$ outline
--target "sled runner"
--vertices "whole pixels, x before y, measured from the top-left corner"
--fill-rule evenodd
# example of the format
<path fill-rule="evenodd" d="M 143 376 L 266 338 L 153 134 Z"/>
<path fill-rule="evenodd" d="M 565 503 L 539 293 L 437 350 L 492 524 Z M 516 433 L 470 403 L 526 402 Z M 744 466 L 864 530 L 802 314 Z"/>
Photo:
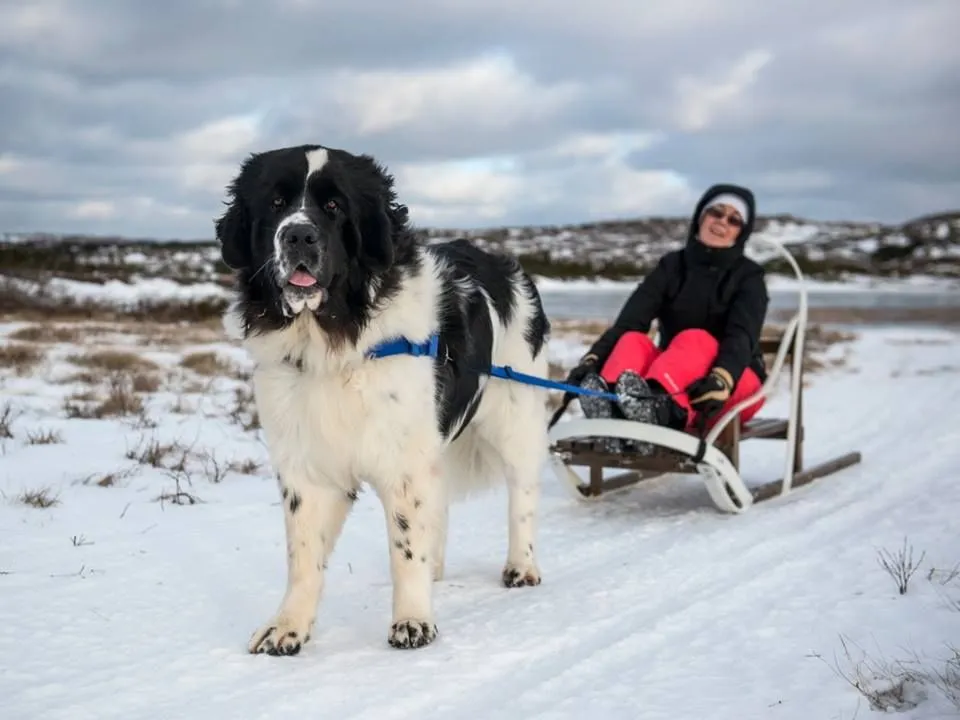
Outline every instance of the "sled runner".
<path fill-rule="evenodd" d="M 700 474 L 713 502 L 721 511 L 743 513 L 757 502 L 789 493 L 793 489 L 861 462 L 861 452 L 853 451 L 809 467 L 803 467 L 803 365 L 807 324 L 807 295 L 802 272 L 792 256 L 781 243 L 765 238 L 755 238 L 753 242 L 770 244 L 788 261 L 799 283 L 799 307 L 780 337 L 761 339 L 764 354 L 776 353 L 775 360 L 761 389 L 726 412 L 703 437 L 687 432 L 624 419 L 578 419 L 557 423 L 562 407 L 554 417 L 550 431 L 551 464 L 560 481 L 570 487 L 578 499 L 589 500 L 667 473 Z M 783 478 L 749 489 L 740 476 L 740 443 L 751 439 L 781 440 L 786 444 Z M 754 418 L 744 424 L 740 422 L 740 411 L 754 403 L 761 396 L 770 397 L 788 356 L 791 360 L 789 417 L 785 418 Z M 604 439 L 617 438 L 653 444 L 653 454 L 642 454 L 627 449 L 616 452 L 606 451 Z M 572 468 L 577 466 L 589 468 L 589 479 L 585 484 Z M 604 468 L 618 468 L 626 471 L 610 478 L 603 478 Z"/>

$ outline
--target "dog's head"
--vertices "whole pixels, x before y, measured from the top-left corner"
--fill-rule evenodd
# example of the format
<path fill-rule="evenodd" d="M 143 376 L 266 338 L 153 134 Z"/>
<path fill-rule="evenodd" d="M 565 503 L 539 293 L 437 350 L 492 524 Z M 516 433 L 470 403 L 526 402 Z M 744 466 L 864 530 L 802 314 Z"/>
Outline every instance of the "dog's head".
<path fill-rule="evenodd" d="M 224 263 L 252 282 L 279 296 L 290 314 L 321 310 L 334 292 L 345 292 L 351 282 L 368 282 L 371 277 L 387 271 L 395 262 L 395 233 L 406 220 L 406 208 L 396 206 L 391 177 L 371 158 L 313 144 L 267 151 L 249 156 L 229 187 L 230 201 L 226 211 L 214 224 Z"/>

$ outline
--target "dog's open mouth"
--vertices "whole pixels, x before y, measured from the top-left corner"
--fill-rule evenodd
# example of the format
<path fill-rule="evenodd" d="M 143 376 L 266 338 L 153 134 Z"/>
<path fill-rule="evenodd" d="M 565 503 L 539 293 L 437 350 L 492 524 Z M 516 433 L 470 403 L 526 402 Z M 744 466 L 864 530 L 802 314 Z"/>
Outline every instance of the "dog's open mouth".
<path fill-rule="evenodd" d="M 324 301 L 327 293 L 325 289 L 319 285 L 317 277 L 300 265 L 294 271 L 287 280 L 283 293 L 289 305 L 294 312 L 299 312 L 305 308 L 315 312 Z"/>
<path fill-rule="evenodd" d="M 317 283 L 317 279 L 307 271 L 301 268 L 297 268 L 289 278 L 288 283 L 297 287 L 304 288 L 309 288 L 315 286 Z"/>

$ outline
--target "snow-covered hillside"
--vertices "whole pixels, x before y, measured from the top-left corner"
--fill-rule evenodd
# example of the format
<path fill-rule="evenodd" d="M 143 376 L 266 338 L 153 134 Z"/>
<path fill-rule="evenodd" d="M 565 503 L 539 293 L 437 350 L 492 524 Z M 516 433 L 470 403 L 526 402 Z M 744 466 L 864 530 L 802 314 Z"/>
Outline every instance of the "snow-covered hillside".
<path fill-rule="evenodd" d="M 362 494 L 330 564 L 315 639 L 295 659 L 248 655 L 244 643 L 262 618 L 274 609 L 283 586 L 285 547 L 278 493 L 251 402 L 247 359 L 211 325 L 110 324 L 101 319 L 93 323 L 10 322 L 0 328 L 0 690 L 3 720 L 194 720 L 300 718 L 623 719 L 800 720 L 869 717 L 871 701 L 911 719 L 955 718 L 960 710 L 960 549 L 956 530 L 960 507 L 959 334 L 936 328 L 867 329 L 823 355 L 804 397 L 807 462 L 858 448 L 862 464 L 737 517 L 718 514 L 696 477 L 667 478 L 588 505 L 579 502 L 545 472 L 539 545 L 545 582 L 540 587 L 506 591 L 497 583 L 506 545 L 506 500 L 503 491 L 459 505 L 452 513 L 447 577 L 434 586 L 441 638 L 421 651 L 395 651 L 385 644 L 391 592 L 384 515 L 372 493 Z M 742 456 L 745 479 L 751 486 L 778 476 L 782 464 L 779 442 L 746 443 Z M 584 350 L 582 336 L 560 330 L 548 348 L 554 362 L 565 367 Z M 910 565 L 917 565 L 903 595 L 879 561 Z M 783 416 L 787 398 L 782 393 L 761 414 Z"/>
<path fill-rule="evenodd" d="M 960 278 L 960 211 L 917 219 L 901 225 L 844 222 L 820 223 L 789 217 L 760 218 L 756 232 L 758 237 L 768 236 L 787 244 L 809 277 L 832 281 L 864 276 L 883 277 L 929 276 Z M 675 218 L 648 218 L 572 226 L 496 228 L 479 231 L 430 229 L 421 231 L 424 238 L 434 242 L 453 237 L 469 237 L 482 246 L 494 247 L 517 255 L 530 271 L 545 278 L 635 278 L 643 276 L 661 254 L 682 244 L 689 220 Z M 227 272 L 212 241 L 178 242 L 48 235 L 12 235 L 0 236 L 0 272 L 31 278 L 55 276 L 69 279 L 98 281 L 161 277 L 181 283 L 226 282 Z M 772 274 L 791 274 L 781 260 L 773 260 L 768 267 Z"/>
<path fill-rule="evenodd" d="M 919 274 L 954 277 L 960 277 L 960 211 L 917 219 L 901 225 L 885 225 L 877 223 L 813 222 L 787 216 L 759 218 L 755 232 L 756 237 L 770 237 L 788 246 L 806 273 L 819 279 L 838 279 L 848 275 L 906 276 Z M 482 244 L 501 248 L 524 258 L 527 266 L 544 276 L 585 277 L 596 275 L 607 277 L 635 276 L 648 270 L 664 252 L 682 246 L 690 220 L 672 218 L 600 223 L 567 227 L 540 227 L 506 228 L 469 234 Z M 434 231 L 429 234 L 436 239 L 457 236 L 457 231 Z M 784 264 L 777 262 L 771 265 L 771 271 L 789 272 Z"/>

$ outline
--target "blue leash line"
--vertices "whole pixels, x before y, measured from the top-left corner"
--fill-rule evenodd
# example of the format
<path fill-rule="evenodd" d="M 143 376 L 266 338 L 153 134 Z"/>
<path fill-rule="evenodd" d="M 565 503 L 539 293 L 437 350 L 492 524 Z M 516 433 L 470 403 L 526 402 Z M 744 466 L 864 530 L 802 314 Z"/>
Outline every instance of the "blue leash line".
<path fill-rule="evenodd" d="M 619 397 L 614 393 L 600 391 L 551 380 L 518 372 L 507 366 L 491 366 L 490 371 L 491 376 L 550 389 L 562 390 L 569 393 L 603 398 L 616 402 Z"/>
<path fill-rule="evenodd" d="M 566 383 L 559 382 L 515 371 L 510 366 L 494 366 L 484 371 L 492 376 L 525 384 L 563 391 L 571 394 L 598 397 L 617 402 L 618 396 L 614 393 L 594 390 Z M 366 356 L 370 358 L 381 358 L 399 355 L 407 355 L 436 358 L 439 353 L 439 334 L 433 334 L 425 342 L 415 343 L 405 338 L 399 338 L 383 342 L 368 350 Z"/>

